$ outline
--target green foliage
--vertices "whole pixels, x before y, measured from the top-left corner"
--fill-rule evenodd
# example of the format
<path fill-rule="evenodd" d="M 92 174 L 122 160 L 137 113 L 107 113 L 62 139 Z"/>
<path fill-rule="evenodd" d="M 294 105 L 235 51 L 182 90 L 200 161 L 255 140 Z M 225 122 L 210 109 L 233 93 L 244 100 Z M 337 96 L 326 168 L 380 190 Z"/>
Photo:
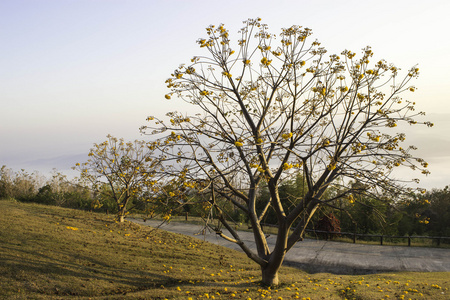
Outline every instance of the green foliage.
<path fill-rule="evenodd" d="M 413 195 L 408 199 L 399 203 L 397 208 L 403 213 L 398 225 L 398 230 L 400 234 L 411 235 L 450 236 L 450 194 L 449 187 L 447 186 L 442 189 L 433 189 L 423 194 L 417 194 Z"/>
<path fill-rule="evenodd" d="M 11 198 L 16 199 L 22 201 L 32 201 L 32 198 L 36 195 L 38 186 L 43 179 L 38 173 L 34 173 L 30 174 L 23 169 L 18 172 L 15 172 L 11 169 L 6 168 L 6 166 L 2 166 L 0 173 L 0 198 Z"/>
<path fill-rule="evenodd" d="M 4 164 L 0 170 L 0 198 L 2 198 L 6 199 L 13 198 L 14 194 L 13 193 L 14 187 L 13 180 L 12 175 L 13 177 L 12 171 L 11 169 L 7 169 L 5 165 Z"/>
<path fill-rule="evenodd" d="M 449 186 L 447 186 L 443 189 L 434 189 L 423 196 L 425 201 L 427 197 L 429 201 L 429 208 L 423 211 L 422 215 L 430 218 L 428 232 L 430 232 L 434 235 L 441 236 L 450 236 L 450 193 Z"/>
<path fill-rule="evenodd" d="M 49 205 L 54 205 L 63 207 L 90 210 L 97 210 L 102 205 L 95 205 L 98 201 L 87 187 L 75 179 L 71 182 L 67 180 L 66 176 L 58 172 L 54 171 L 50 180 L 48 180 L 36 173 L 29 173 L 24 170 L 16 172 L 3 166 L 0 172 L 0 198 L 7 199 L 15 199 L 24 202 L 32 202 Z"/>
<path fill-rule="evenodd" d="M 278 189 L 280 200 L 283 206 L 289 210 L 295 207 L 301 201 L 308 190 L 304 178 L 301 174 L 297 174 L 291 178 L 293 179 L 288 179 L 281 183 Z M 270 199 L 270 195 L 268 187 L 264 185 L 261 189 L 259 193 L 259 201 L 256 202 L 256 207 L 258 214 L 262 213 L 265 207 L 265 205 Z M 270 206 L 261 223 L 277 224 L 277 220 L 276 213 L 272 206 Z"/>

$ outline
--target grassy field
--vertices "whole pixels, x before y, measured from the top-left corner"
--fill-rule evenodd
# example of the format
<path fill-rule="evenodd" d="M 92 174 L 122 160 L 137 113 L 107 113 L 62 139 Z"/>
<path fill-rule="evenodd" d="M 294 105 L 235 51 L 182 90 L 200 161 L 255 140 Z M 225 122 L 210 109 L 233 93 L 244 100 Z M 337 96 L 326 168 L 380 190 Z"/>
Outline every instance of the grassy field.
<path fill-rule="evenodd" d="M 260 272 L 256 265 L 241 253 L 188 237 L 129 223 L 117 224 L 111 216 L 55 207 L 21 203 L 8 200 L 0 200 L 0 299 L 250 299 L 449 299 L 450 273 L 403 273 L 354 276 L 326 274 L 308 274 L 297 269 L 284 267 L 280 272 L 281 286 L 269 288 L 259 285 Z"/>

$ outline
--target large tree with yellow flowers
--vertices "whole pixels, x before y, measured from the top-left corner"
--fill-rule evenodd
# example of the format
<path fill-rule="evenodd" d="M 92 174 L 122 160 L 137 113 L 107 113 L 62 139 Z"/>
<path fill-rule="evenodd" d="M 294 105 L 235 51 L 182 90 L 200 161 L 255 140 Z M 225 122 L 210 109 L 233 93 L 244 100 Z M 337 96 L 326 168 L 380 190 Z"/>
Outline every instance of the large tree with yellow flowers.
<path fill-rule="evenodd" d="M 166 82 L 170 90 L 167 100 L 176 96 L 198 108 L 198 113 L 189 116 L 176 112 L 169 113 L 167 119 L 152 117 L 147 118 L 154 123 L 142 129 L 154 135 L 165 159 L 166 173 L 176 176 L 186 184 L 208 193 L 206 199 L 220 221 L 220 225 L 213 226 L 220 236 L 240 246 L 245 253 L 261 267 L 263 284 L 278 285 L 278 272 L 286 254 L 297 242 L 302 240 L 307 224 L 320 206 L 334 206 L 337 200 L 345 198 L 353 202 L 356 194 L 393 199 L 405 192 L 404 186 L 390 176 L 395 167 L 406 166 L 428 174 L 426 161 L 412 155 L 413 146 L 404 146 L 405 134 L 396 131 L 399 126 L 419 123 L 414 118 L 421 113 L 414 112 L 414 103 L 399 97 L 401 93 L 416 90 L 409 82 L 418 76 L 420 70 L 416 66 L 401 74 L 399 69 L 383 60 L 371 62 L 373 54 L 369 46 L 359 55 L 346 49 L 339 55 L 328 55 L 318 41 L 308 42 L 311 29 L 294 26 L 284 29 L 276 36 L 268 32 L 268 27 L 257 19 L 249 19 L 239 32 L 240 38 L 235 45 L 231 43 L 228 31 L 221 25 L 207 27 L 207 38 L 197 40 L 204 53 L 191 59 L 189 64 L 181 65 Z M 231 203 L 245 214 L 251 224 L 256 244 L 255 252 L 243 242 L 222 205 Z M 301 199 L 289 207 L 283 206 L 278 190 L 281 183 L 294 174 L 301 174 L 305 180 L 307 188 Z M 261 221 L 270 206 L 276 213 L 278 234 L 273 249 L 269 248 Z M 271 198 L 264 204 L 258 190 L 263 187 L 267 188 Z M 342 185 L 331 194 L 326 191 L 337 185 Z M 432 126 L 428 121 L 421 124 Z M 359 184 L 345 184 L 351 181 Z"/>

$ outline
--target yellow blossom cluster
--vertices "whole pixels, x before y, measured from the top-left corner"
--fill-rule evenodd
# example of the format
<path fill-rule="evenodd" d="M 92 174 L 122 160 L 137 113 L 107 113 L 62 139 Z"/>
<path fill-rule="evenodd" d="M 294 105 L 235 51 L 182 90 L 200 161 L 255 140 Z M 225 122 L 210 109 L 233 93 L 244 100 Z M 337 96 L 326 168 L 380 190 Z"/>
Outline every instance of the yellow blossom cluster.
<path fill-rule="evenodd" d="M 355 200 L 354 199 L 353 195 L 351 194 L 350 193 L 347 197 L 347 198 L 349 202 L 349 203 L 353 204 Z"/>
<path fill-rule="evenodd" d="M 268 60 L 267 57 L 263 57 L 261 60 L 261 63 L 265 66 L 269 66 L 271 64 L 272 60 Z"/>
<path fill-rule="evenodd" d="M 286 133 L 282 134 L 282 138 L 286 140 L 292 137 L 293 135 L 293 134 L 291 131 L 290 133 Z"/>
<path fill-rule="evenodd" d="M 229 78 L 233 77 L 232 76 L 229 72 L 225 71 L 223 71 L 222 74 L 223 75 Z"/>
<path fill-rule="evenodd" d="M 375 142 L 379 142 L 381 137 L 382 136 L 372 134 L 369 132 L 367 132 L 367 137 L 368 135 L 369 139 Z"/>
<path fill-rule="evenodd" d="M 288 163 L 284 163 L 283 166 L 283 170 L 287 170 L 292 168 L 293 166 L 293 165 Z"/>

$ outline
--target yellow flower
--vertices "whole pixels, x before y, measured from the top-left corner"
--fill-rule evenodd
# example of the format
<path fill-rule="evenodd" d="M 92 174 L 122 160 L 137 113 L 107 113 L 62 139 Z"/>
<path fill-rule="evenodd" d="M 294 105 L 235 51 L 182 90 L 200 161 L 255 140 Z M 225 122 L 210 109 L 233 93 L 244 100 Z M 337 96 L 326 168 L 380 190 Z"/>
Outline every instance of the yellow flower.
<path fill-rule="evenodd" d="M 283 170 L 287 170 L 293 167 L 292 164 L 284 163 L 283 166 Z"/>
<path fill-rule="evenodd" d="M 65 228 L 76 231 L 79 230 L 79 229 L 75 227 L 68 226 Z"/>
<path fill-rule="evenodd" d="M 250 64 L 250 59 L 249 61 L 248 59 L 244 61 L 245 66 L 246 65 Z"/>
<path fill-rule="evenodd" d="M 239 147 L 243 146 L 243 143 L 242 143 L 238 141 L 237 141 L 233 144 L 235 144 L 235 146 Z"/>
<path fill-rule="evenodd" d="M 351 204 L 354 203 L 354 198 L 352 194 L 351 194 L 347 196 L 348 199 Z"/>
<path fill-rule="evenodd" d="M 229 78 L 233 77 L 232 76 L 231 74 L 225 71 L 221 73 L 223 74 L 223 75 L 228 77 Z"/>
<path fill-rule="evenodd" d="M 359 79 L 363 79 L 364 78 L 364 74 L 360 74 L 359 77 Z"/>
<path fill-rule="evenodd" d="M 167 99 L 171 99 L 171 96 L 168 94 L 166 94 L 165 97 Z"/>
<path fill-rule="evenodd" d="M 189 67 L 186 69 L 186 73 L 189 74 L 194 74 L 195 73 L 195 69 L 193 67 Z"/>
<path fill-rule="evenodd" d="M 282 138 L 287 140 L 288 139 L 292 137 L 293 133 L 291 132 L 292 133 L 282 134 Z"/>
<path fill-rule="evenodd" d="M 415 89 L 414 87 L 410 87 L 409 89 L 412 93 L 413 91 L 414 93 Z"/>
<path fill-rule="evenodd" d="M 266 66 L 269 66 L 270 65 L 272 60 L 269 60 L 265 57 L 264 56 L 261 60 L 261 63 Z"/>
<path fill-rule="evenodd" d="M 336 167 L 336 163 L 330 163 L 332 164 L 328 165 L 327 169 L 330 171 L 334 170 Z"/>

